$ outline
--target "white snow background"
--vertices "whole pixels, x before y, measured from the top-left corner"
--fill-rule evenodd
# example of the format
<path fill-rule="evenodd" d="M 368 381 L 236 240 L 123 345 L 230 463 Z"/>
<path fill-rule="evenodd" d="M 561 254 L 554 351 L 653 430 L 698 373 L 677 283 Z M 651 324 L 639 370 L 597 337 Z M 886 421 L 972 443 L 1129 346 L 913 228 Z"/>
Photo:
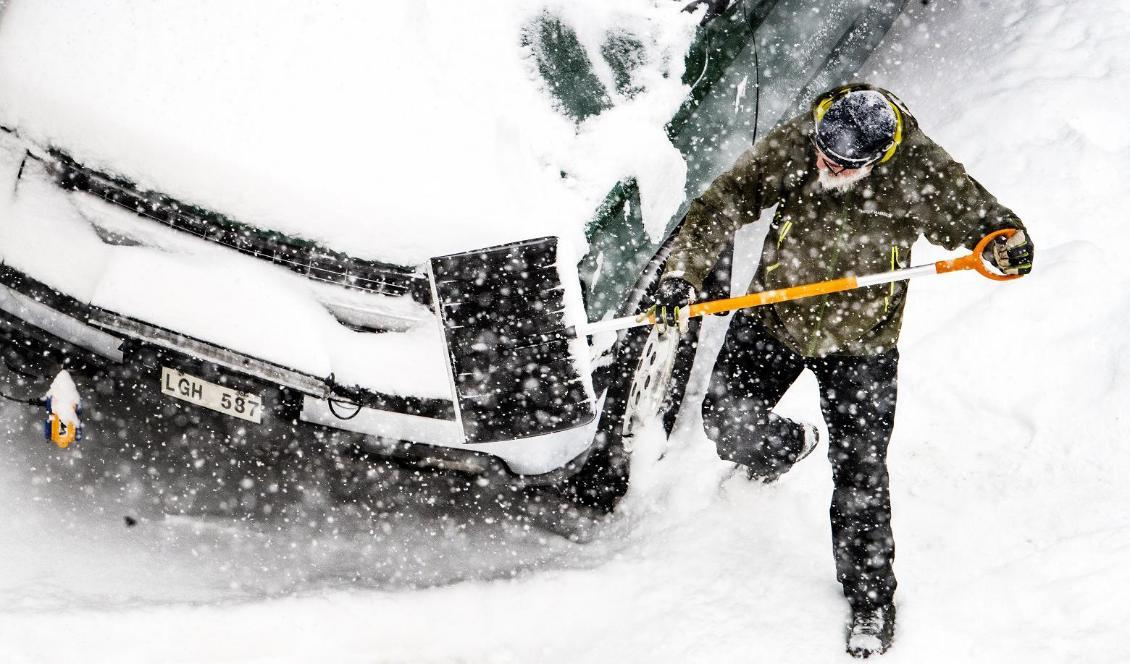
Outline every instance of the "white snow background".
<path fill-rule="evenodd" d="M 633 485 L 618 516 L 579 545 L 508 520 L 506 508 L 487 508 L 470 516 L 424 479 L 413 482 L 414 501 L 362 515 L 335 506 L 319 473 L 311 471 L 306 493 L 282 518 L 220 523 L 143 511 L 137 528 L 123 528 L 122 516 L 150 502 L 125 459 L 118 478 L 83 484 L 81 456 L 54 450 L 36 438 L 34 417 L 5 406 L 4 423 L 29 433 L 9 436 L 0 466 L 0 662 L 237 662 L 844 662 L 842 626 L 847 609 L 834 578 L 827 510 L 831 484 L 829 465 L 816 454 L 771 487 L 728 477 L 689 404 L 670 443 L 652 435 L 633 457 Z M 1129 273 L 1120 243 L 1129 239 L 1121 193 L 1130 167 L 1130 57 L 1130 5 L 1123 1 L 971 1 L 913 6 L 862 73 L 901 95 L 926 130 L 1027 223 L 1038 247 L 1035 273 L 1002 286 L 967 273 L 918 282 L 908 304 L 902 349 L 899 414 L 890 454 L 898 573 L 899 632 L 884 662 L 1123 662 L 1130 658 L 1130 457 L 1123 406 L 1130 400 Z M 819 421 L 814 379 L 807 373 L 781 404 L 785 413 Z M 703 348 L 692 394 L 701 394 L 705 366 L 720 338 Z M 403 37 L 407 43 L 428 32 L 423 23 Z M 919 263 L 934 255 L 924 244 L 915 251 Z M 459 171 L 427 177 L 458 183 Z"/>

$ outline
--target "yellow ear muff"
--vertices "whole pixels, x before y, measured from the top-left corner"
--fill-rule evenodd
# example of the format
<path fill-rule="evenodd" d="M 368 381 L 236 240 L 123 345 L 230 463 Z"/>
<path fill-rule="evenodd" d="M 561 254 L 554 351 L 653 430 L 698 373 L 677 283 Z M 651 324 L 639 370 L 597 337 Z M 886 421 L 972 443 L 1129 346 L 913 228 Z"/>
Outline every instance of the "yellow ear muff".
<path fill-rule="evenodd" d="M 835 99 L 835 95 L 828 95 L 817 103 L 814 109 L 814 118 L 817 123 L 819 123 L 830 108 Z"/>
<path fill-rule="evenodd" d="M 902 141 L 903 127 L 903 116 L 897 104 L 893 103 L 888 100 L 888 103 L 895 115 L 896 121 L 896 125 L 893 140 L 878 163 L 885 163 L 893 157 Z"/>

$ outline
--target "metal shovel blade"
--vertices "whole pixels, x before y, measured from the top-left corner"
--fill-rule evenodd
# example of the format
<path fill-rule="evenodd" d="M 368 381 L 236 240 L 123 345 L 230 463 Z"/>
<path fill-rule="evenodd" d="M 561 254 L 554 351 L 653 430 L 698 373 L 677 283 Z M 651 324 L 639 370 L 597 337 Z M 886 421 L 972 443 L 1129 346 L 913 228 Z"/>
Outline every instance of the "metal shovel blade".
<path fill-rule="evenodd" d="M 572 290 L 563 285 L 562 267 L 568 272 L 568 259 L 559 260 L 558 239 L 549 237 L 434 258 L 428 263 L 434 300 L 449 360 L 458 416 L 467 443 L 487 443 L 538 436 L 589 424 L 596 415 L 585 339 L 578 339 L 569 312 L 577 309 L 567 299 Z"/>

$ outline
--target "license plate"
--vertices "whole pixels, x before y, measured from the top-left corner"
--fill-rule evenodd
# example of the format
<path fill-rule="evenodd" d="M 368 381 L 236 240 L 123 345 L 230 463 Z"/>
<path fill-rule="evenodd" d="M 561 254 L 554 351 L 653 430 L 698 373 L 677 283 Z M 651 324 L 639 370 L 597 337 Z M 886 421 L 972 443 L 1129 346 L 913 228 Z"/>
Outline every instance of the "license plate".
<path fill-rule="evenodd" d="M 163 394 L 237 418 L 259 424 L 262 420 L 263 405 L 260 396 L 231 389 L 167 367 L 162 367 L 161 390 Z"/>

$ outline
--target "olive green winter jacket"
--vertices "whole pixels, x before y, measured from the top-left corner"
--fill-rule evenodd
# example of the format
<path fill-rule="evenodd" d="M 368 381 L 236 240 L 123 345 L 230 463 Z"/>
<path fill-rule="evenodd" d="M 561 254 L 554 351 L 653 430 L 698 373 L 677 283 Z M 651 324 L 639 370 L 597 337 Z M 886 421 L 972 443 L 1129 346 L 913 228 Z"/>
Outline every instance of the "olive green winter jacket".
<path fill-rule="evenodd" d="M 781 125 L 741 156 L 731 169 L 716 179 L 691 205 L 667 263 L 665 276 L 681 276 L 699 289 L 735 230 L 758 219 L 764 209 L 777 206 L 749 292 L 780 288 L 852 275 L 859 276 L 910 266 L 912 245 L 920 235 L 948 249 L 973 248 L 984 235 L 1003 228 L 1024 228 L 1019 219 L 965 172 L 964 168 L 920 130 L 912 115 L 905 115 L 904 139 L 893 158 L 845 191 L 824 190 L 818 182 L 814 150 L 809 137 L 814 124 L 807 114 Z M 897 344 L 908 285 L 906 281 L 765 306 L 751 310 L 773 336 L 802 356 L 819 357 L 831 354 L 871 355 L 893 348 Z"/>

